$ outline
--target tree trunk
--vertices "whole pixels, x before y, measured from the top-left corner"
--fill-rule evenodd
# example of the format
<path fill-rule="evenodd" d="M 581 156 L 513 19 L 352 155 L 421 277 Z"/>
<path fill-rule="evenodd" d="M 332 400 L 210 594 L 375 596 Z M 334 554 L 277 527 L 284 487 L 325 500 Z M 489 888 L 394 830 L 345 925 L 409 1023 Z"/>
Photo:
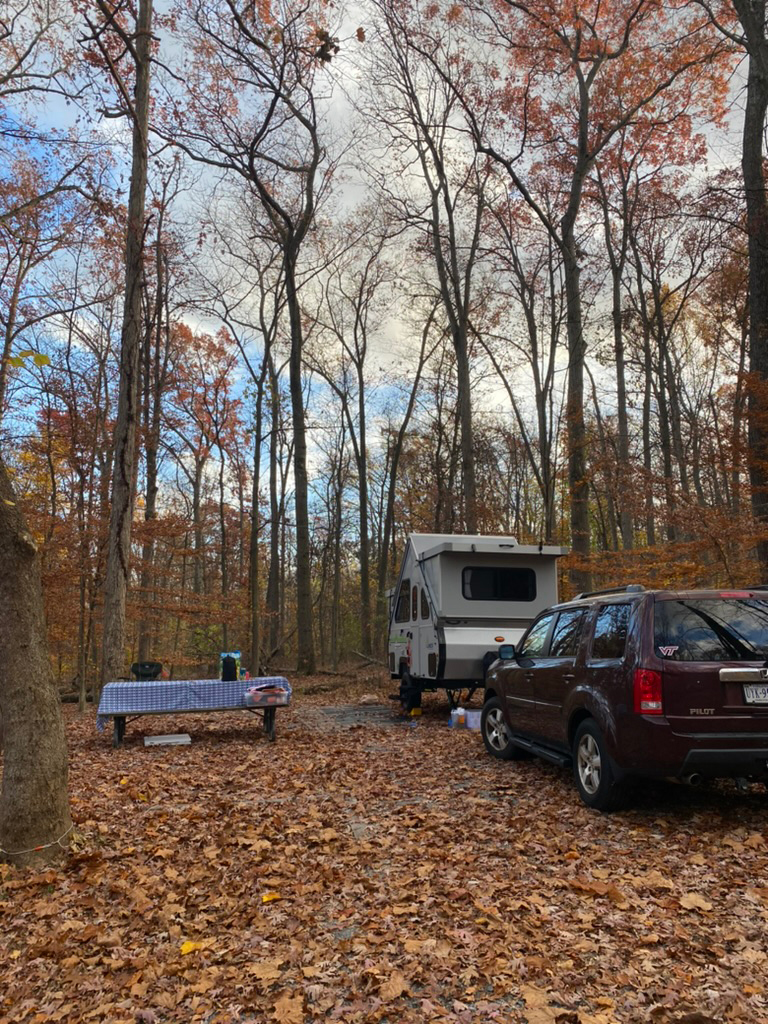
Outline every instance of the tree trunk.
<path fill-rule="evenodd" d="M 161 409 L 170 339 L 170 326 L 166 312 L 166 281 L 163 233 L 165 207 L 161 206 L 158 216 L 155 268 L 156 272 L 156 296 L 153 322 L 154 330 L 154 359 L 150 335 L 146 337 L 144 380 L 144 411 L 146 486 L 145 522 L 151 526 L 142 548 L 141 592 L 143 603 L 155 602 L 155 539 L 152 527 L 157 517 L 158 472 L 161 426 Z M 152 620 L 143 615 L 138 627 L 138 661 L 149 661 L 152 656 Z"/>
<path fill-rule="evenodd" d="M 204 593 L 204 566 L 203 562 L 204 550 L 204 537 L 202 521 L 202 499 L 203 471 L 208 457 L 195 454 L 194 476 L 192 484 L 192 514 L 194 533 L 193 592 L 198 598 Z"/>
<path fill-rule="evenodd" d="M 768 568 L 768 422 L 765 399 L 768 386 L 768 202 L 763 157 L 763 135 L 768 107 L 768 81 L 764 64 L 754 53 L 750 53 L 745 117 L 743 131 L 742 166 L 746 196 L 749 266 L 749 327 L 750 371 L 753 377 L 749 391 L 748 418 L 749 462 L 752 508 L 761 533 L 757 546 L 758 559 L 764 570 Z M 760 5 L 764 25 L 765 3 Z"/>
<path fill-rule="evenodd" d="M 297 615 L 298 619 L 297 638 L 297 671 L 301 674 L 312 674 L 315 670 L 315 659 L 313 635 L 313 616 L 311 578 L 311 557 L 308 502 L 308 482 L 306 436 L 302 372 L 303 330 L 301 320 L 301 313 L 296 286 L 296 269 L 293 258 L 286 259 L 286 294 L 290 320 L 291 346 L 289 370 L 294 444 L 294 470 L 295 492 Z"/>
<path fill-rule="evenodd" d="M 458 389 L 457 399 L 458 405 L 458 417 L 460 424 L 460 438 L 464 516 L 464 529 L 469 534 L 476 534 L 478 529 L 477 510 L 477 496 L 471 400 L 471 387 L 466 329 L 458 337 L 455 333 L 453 339 L 456 362 Z"/>
<path fill-rule="evenodd" d="M 280 574 L 280 536 L 278 524 L 280 520 L 280 502 L 278 492 L 278 460 L 279 450 L 278 441 L 280 426 L 280 395 L 277 374 L 270 358 L 269 365 L 270 406 L 271 414 L 269 480 L 270 508 L 270 527 L 269 564 L 266 597 L 268 631 L 268 658 L 272 658 L 277 651 L 281 629 Z"/>
<path fill-rule="evenodd" d="M 125 300 L 121 343 L 119 399 L 116 429 L 109 544 L 105 584 L 100 687 L 123 674 L 125 660 L 125 610 L 129 576 L 131 528 L 135 488 L 135 457 L 137 426 L 139 415 L 139 358 L 142 329 L 141 308 L 147 175 L 152 5 L 152 0 L 140 0 L 135 47 L 137 61 L 133 126 L 132 161 L 125 259 Z"/>
<path fill-rule="evenodd" d="M 343 434 L 339 442 L 338 464 L 336 471 L 336 484 L 333 499 L 333 517 L 332 540 L 333 562 L 331 619 L 331 670 L 336 671 L 339 665 L 339 641 L 341 629 L 341 549 L 342 543 L 344 472 L 343 447 Z M 369 641 L 370 645 L 370 616 L 368 616 Z M 363 653 L 371 653 L 369 649 L 363 648 Z M 363 628 L 363 642 L 365 642 L 365 628 Z"/>
<path fill-rule="evenodd" d="M 4 738 L 4 760 L 0 798 L 0 856 L 13 863 L 52 862 L 62 857 L 71 826 L 67 789 L 68 768 L 66 742 L 58 696 L 49 662 L 38 549 L 23 520 L 4 462 L 0 456 L 0 608 L 0 716 Z"/>
<path fill-rule="evenodd" d="M 377 567 L 377 605 L 378 635 L 383 638 L 376 646 L 377 651 L 382 652 L 387 648 L 383 642 L 387 636 L 389 610 L 387 606 L 386 589 L 391 550 L 394 546 L 395 520 L 395 511 L 399 473 L 399 466 L 409 425 L 412 417 L 425 365 L 433 350 L 427 348 L 430 331 L 434 321 L 436 307 L 433 306 L 422 330 L 421 344 L 417 368 L 402 421 L 395 437 L 390 458 L 389 476 L 384 507 L 382 536 Z"/>
<path fill-rule="evenodd" d="M 222 610 L 222 642 L 224 650 L 229 650 L 228 594 L 229 590 L 228 545 L 228 535 L 226 519 L 225 458 L 225 452 L 223 447 L 219 447 L 220 460 L 219 477 L 219 505 L 220 555 L 220 562 Z"/>
<path fill-rule="evenodd" d="M 618 462 L 616 478 L 619 490 L 619 508 L 620 528 L 623 550 L 631 550 L 634 546 L 632 510 L 632 502 L 621 499 L 621 494 L 632 485 L 630 459 L 629 421 L 627 403 L 625 351 L 622 317 L 621 285 L 626 253 L 626 240 L 623 239 L 618 257 L 611 247 L 609 216 L 606 201 L 605 208 L 605 232 L 611 266 L 613 337 L 616 372 L 617 398 L 617 425 L 618 445 L 617 458 Z"/>
<path fill-rule="evenodd" d="M 667 399 L 667 386 L 664 353 L 659 350 L 657 369 L 656 405 L 658 411 L 659 431 L 666 501 L 666 523 L 667 541 L 672 544 L 678 539 L 676 522 L 677 502 L 672 464 L 673 446 L 671 431 L 669 406 Z M 663 343 L 660 336 L 656 341 L 660 349 Z"/>
<path fill-rule="evenodd" d="M 571 581 L 578 591 L 590 590 L 592 574 L 586 566 L 590 551 L 589 489 L 586 464 L 586 433 L 584 415 L 584 368 L 586 345 L 583 333 L 580 287 L 580 271 L 575 253 L 575 239 L 565 238 L 563 247 L 567 304 L 567 313 L 569 366 L 566 413 L 568 446 L 568 470 L 570 505 L 570 521 L 573 553 L 584 563 L 571 571 Z"/>
<path fill-rule="evenodd" d="M 253 475 L 251 501 L 251 522 L 249 554 L 250 635 L 251 641 L 249 661 L 251 675 L 255 677 L 261 674 L 260 595 L 260 566 L 259 562 L 260 540 L 259 496 L 259 483 L 261 471 L 261 452 L 263 421 L 263 380 L 257 394 L 257 400 L 254 436 Z"/>
<path fill-rule="evenodd" d="M 361 613 L 361 652 L 369 655 L 373 653 L 371 606 L 369 504 L 368 483 L 368 463 L 366 417 L 365 383 L 361 365 L 357 364 L 358 386 L 358 407 L 359 433 L 357 467 L 359 487 L 360 573 Z"/>
<path fill-rule="evenodd" d="M 644 367 L 642 436 L 643 440 L 643 462 L 645 473 L 645 529 L 647 546 L 654 547 L 656 543 L 656 521 L 653 487 L 653 459 L 651 437 L 651 420 L 653 391 L 652 386 L 653 371 L 651 351 L 651 338 L 646 322 L 643 327 L 643 367 Z"/>

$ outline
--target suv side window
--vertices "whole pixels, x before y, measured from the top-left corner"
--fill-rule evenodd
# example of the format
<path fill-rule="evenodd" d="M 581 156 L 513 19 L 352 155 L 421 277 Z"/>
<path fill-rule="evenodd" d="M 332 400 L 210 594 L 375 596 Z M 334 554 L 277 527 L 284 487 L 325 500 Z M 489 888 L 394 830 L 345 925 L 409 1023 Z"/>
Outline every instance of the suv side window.
<path fill-rule="evenodd" d="M 520 657 L 530 657 L 541 656 L 545 649 L 545 643 L 550 627 L 555 615 L 551 613 L 544 616 L 533 625 L 526 636 L 523 640 L 521 649 L 519 653 Z"/>
<path fill-rule="evenodd" d="M 552 637 L 549 654 L 550 657 L 575 657 L 577 653 L 587 610 L 582 608 L 564 611 L 560 613 Z"/>
<path fill-rule="evenodd" d="M 596 620 L 591 655 L 592 659 L 619 659 L 623 657 L 626 643 L 629 615 L 631 607 L 629 603 L 605 605 L 600 611 Z"/>

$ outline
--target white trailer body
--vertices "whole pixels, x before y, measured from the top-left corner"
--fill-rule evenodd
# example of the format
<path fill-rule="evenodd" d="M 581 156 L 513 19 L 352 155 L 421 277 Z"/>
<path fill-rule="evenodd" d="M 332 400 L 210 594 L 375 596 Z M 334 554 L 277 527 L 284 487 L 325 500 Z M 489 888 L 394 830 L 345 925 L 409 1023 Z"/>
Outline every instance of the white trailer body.
<path fill-rule="evenodd" d="M 390 594 L 389 667 L 392 678 L 399 678 L 408 687 L 457 689 L 482 685 L 488 665 L 495 658 L 500 644 L 516 643 L 532 620 L 545 608 L 557 602 L 557 559 L 568 552 L 562 547 L 518 544 L 512 536 L 493 536 L 413 534 L 408 539 L 396 588 Z"/>

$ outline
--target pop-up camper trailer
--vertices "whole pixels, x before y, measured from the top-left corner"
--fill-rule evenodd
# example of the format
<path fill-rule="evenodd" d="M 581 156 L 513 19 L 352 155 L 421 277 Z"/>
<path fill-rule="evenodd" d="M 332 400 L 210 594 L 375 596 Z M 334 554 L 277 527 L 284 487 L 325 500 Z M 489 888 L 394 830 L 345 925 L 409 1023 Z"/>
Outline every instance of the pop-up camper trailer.
<path fill-rule="evenodd" d="M 397 584 L 390 597 L 389 667 L 392 678 L 400 680 L 399 697 L 408 710 L 420 705 L 422 692 L 446 688 L 453 703 L 454 693 L 466 688 L 472 692 L 483 685 L 487 668 L 496 658 L 499 645 L 517 642 L 531 621 L 544 609 L 557 602 L 557 561 L 568 549 L 554 546 L 519 545 L 513 537 L 495 536 L 413 534 L 408 539 Z"/>

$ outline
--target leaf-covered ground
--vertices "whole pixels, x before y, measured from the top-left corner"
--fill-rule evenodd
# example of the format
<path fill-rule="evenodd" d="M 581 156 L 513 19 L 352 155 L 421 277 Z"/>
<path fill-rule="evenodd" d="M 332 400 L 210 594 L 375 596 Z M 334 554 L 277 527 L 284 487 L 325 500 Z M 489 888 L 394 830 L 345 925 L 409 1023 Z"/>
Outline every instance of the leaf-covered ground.
<path fill-rule="evenodd" d="M 276 743 L 264 740 L 256 717 L 241 713 L 141 719 L 129 724 L 125 748 L 113 751 L 109 732 L 97 733 L 94 716 L 66 709 L 71 751 L 71 793 L 77 840 L 62 870 L 0 869 L 0 1022 L 308 1022 L 602 1024 L 768 1022 L 768 796 L 761 785 L 742 795 L 726 784 L 706 791 L 661 785 L 645 788 L 632 812 L 604 817 L 581 806 L 568 773 L 536 760 L 501 764 L 486 756 L 478 733 L 449 729 L 445 695 L 426 697 L 424 714 L 414 725 L 398 717 L 395 705 L 369 711 L 375 722 L 351 728 L 321 707 L 357 704 L 366 690 L 385 700 L 391 683 L 369 680 L 315 695 L 296 692 L 293 707 L 278 712 Z M 190 732 L 191 747 L 144 747 L 144 733 Z"/>

